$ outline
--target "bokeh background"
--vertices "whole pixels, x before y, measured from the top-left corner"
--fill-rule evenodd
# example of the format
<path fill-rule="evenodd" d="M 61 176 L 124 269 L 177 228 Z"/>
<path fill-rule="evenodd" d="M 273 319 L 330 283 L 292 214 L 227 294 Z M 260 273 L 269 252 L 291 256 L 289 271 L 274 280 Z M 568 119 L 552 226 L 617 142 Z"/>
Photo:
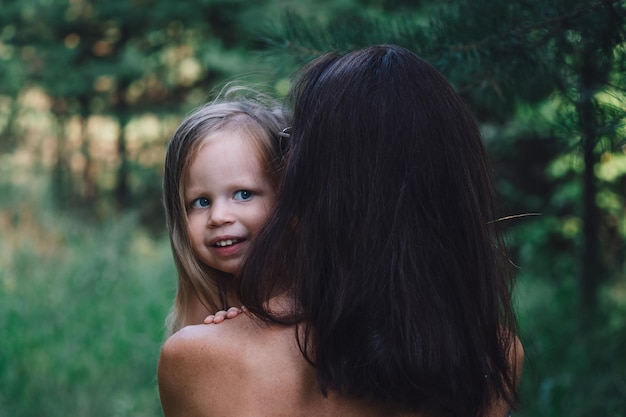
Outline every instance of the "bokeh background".
<path fill-rule="evenodd" d="M 503 216 L 526 215 L 504 220 L 513 263 L 517 266 L 516 306 L 527 359 L 521 390 L 523 407 L 515 416 L 626 416 L 626 126 L 626 2 L 606 0 L 318 0 L 314 1 L 244 0 L 0 0 L 0 417 L 50 416 L 161 416 L 155 377 L 156 362 L 164 333 L 163 322 L 175 290 L 176 277 L 165 229 L 160 192 L 164 153 L 170 133 L 189 111 L 213 97 L 229 82 L 242 82 L 280 98 L 287 93 L 292 72 L 317 54 L 379 43 L 397 43 L 432 61 L 465 98 L 481 126 L 494 167 Z"/>

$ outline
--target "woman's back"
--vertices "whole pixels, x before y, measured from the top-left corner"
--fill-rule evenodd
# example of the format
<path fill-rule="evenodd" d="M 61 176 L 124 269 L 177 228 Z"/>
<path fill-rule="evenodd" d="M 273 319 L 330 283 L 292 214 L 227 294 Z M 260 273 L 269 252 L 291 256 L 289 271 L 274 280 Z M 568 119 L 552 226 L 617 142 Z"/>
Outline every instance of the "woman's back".
<path fill-rule="evenodd" d="M 361 398 L 365 397 L 412 410 L 437 410 L 437 414 L 465 417 L 488 416 L 501 398 L 512 407 L 517 406 L 516 381 L 522 368 L 510 366 L 519 351 L 514 342 L 517 328 L 511 296 L 514 277 L 499 230 L 499 217 L 488 159 L 479 128 L 463 99 L 433 66 L 409 50 L 393 45 L 377 45 L 343 55 L 327 54 L 313 61 L 301 71 L 292 88 L 293 114 L 288 157 L 277 205 L 267 224 L 259 232 L 240 272 L 240 301 L 251 312 L 262 319 L 302 324 L 305 356 L 314 362 L 321 389 Z M 265 307 L 268 299 L 288 289 L 295 300 L 291 317 L 277 317 Z"/>
<path fill-rule="evenodd" d="M 167 417 L 232 416 L 286 416 L 293 417 L 302 416 L 379 417 L 398 416 L 427 417 L 427 414 L 402 412 L 379 403 L 351 398 L 330 393 L 328 397 L 323 396 L 316 381 L 315 370 L 303 357 L 297 345 L 293 327 L 267 324 L 242 314 L 221 324 L 188 326 L 169 338 L 163 347 L 159 364 L 159 388 L 164 412 Z M 485 417 L 506 417 L 508 405 L 502 401 L 491 408 Z M 517 340 L 516 357 L 510 360 L 516 362 L 517 369 L 521 369 L 523 360 L 523 350 Z"/>
<path fill-rule="evenodd" d="M 188 326 L 169 338 L 162 350 L 159 365 L 159 386 L 163 408 L 166 416 L 290 416 L 360 416 L 421 416 L 418 414 L 402 414 L 380 404 L 335 395 L 323 396 L 316 381 L 315 370 L 303 357 L 297 344 L 293 326 L 267 325 L 244 314 L 218 325 L 206 325 Z"/>

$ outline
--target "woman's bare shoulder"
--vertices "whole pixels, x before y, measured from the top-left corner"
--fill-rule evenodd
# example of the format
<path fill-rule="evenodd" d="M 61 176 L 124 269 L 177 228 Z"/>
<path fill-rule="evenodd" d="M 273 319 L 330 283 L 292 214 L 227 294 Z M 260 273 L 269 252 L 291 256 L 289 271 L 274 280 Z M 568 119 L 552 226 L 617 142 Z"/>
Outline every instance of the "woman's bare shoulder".
<path fill-rule="evenodd" d="M 249 317 L 242 316 L 219 325 L 209 324 L 187 326 L 170 336 L 163 345 L 159 359 L 157 372 L 160 397 L 165 416 L 180 416 L 211 415 L 211 411 L 220 412 L 224 410 L 215 410 L 216 405 L 229 403 L 223 398 L 236 393 L 236 387 L 228 386 L 233 374 L 239 374 L 242 367 L 242 356 L 240 347 L 245 346 L 254 334 L 251 326 L 256 326 Z M 221 400 L 216 402 L 217 395 Z"/>

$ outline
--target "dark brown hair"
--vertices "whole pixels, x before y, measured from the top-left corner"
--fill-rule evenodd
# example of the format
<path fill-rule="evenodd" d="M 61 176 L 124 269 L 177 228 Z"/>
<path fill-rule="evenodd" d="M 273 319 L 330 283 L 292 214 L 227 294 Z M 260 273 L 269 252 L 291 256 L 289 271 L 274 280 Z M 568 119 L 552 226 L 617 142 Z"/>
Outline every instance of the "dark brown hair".
<path fill-rule="evenodd" d="M 244 306 L 263 319 L 286 323 L 302 323 L 304 330 L 299 339 L 304 355 L 316 366 L 318 381 L 323 391 L 372 398 L 411 410 L 458 416 L 478 416 L 498 397 L 515 404 L 514 374 L 507 359 L 516 327 L 511 300 L 512 277 L 505 269 L 504 247 L 497 234 L 490 172 L 479 130 L 460 97 L 438 71 L 415 54 L 398 46 L 373 46 L 344 55 L 324 55 L 303 69 L 293 88 L 294 117 L 288 161 L 277 209 L 258 237 L 242 270 L 241 295 Z M 266 309 L 267 301 L 285 289 L 294 298 L 294 314 L 277 316 Z"/>

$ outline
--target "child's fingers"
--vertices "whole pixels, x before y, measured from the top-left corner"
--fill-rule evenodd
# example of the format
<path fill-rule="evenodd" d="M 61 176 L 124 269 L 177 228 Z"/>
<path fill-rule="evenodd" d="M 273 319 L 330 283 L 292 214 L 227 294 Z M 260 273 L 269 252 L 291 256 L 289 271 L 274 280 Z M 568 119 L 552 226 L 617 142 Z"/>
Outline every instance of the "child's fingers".
<path fill-rule="evenodd" d="M 233 318 L 240 314 L 242 310 L 240 308 L 236 307 L 230 307 L 226 312 L 225 317 L 229 319 Z"/>
<path fill-rule="evenodd" d="M 223 322 L 226 319 L 227 313 L 226 311 L 220 311 L 216 313 L 214 318 L 213 323 L 216 324 Z"/>
<path fill-rule="evenodd" d="M 231 319 L 237 317 L 242 311 L 246 311 L 244 307 L 238 308 L 240 307 L 230 307 L 227 311 L 221 310 L 214 314 L 207 316 L 204 320 L 204 324 L 218 324 L 222 322 L 227 319 Z"/>
<path fill-rule="evenodd" d="M 220 311 L 216 313 L 208 316 L 204 319 L 204 323 L 207 324 L 217 324 L 222 322 L 225 320 L 227 313 L 226 311 Z"/>

